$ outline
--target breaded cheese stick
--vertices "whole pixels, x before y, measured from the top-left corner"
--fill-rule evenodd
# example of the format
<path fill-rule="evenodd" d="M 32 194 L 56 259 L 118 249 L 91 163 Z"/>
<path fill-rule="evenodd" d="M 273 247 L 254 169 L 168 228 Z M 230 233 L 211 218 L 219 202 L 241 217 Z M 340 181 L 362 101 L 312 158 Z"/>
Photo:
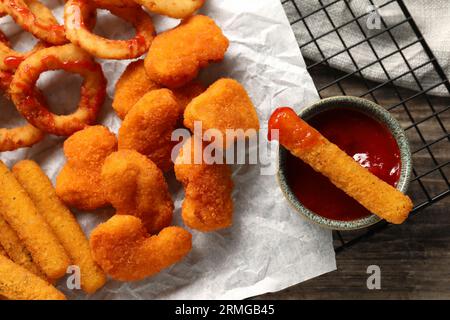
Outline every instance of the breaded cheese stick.
<path fill-rule="evenodd" d="M 292 154 L 311 166 L 314 170 L 326 176 L 333 184 L 353 198 L 370 211 L 391 223 L 400 224 L 405 221 L 413 207 L 412 200 L 398 190 L 374 175 L 349 156 L 337 146 L 328 140 L 303 120 L 290 108 L 279 108 L 273 114 L 269 123 L 269 130 L 278 129 L 280 144 L 287 148 Z"/>
<path fill-rule="evenodd" d="M 23 243 L 19 238 L 16 233 L 3 218 L 4 217 L 0 216 L 0 244 L 3 249 L 8 257 L 14 262 L 23 267 L 29 271 L 42 278 L 45 279 L 45 277 L 42 272 L 39 268 L 33 261 L 30 253 L 27 249 Z"/>
<path fill-rule="evenodd" d="M 62 246 L 43 217 L 38 212 L 34 204 L 26 192 L 5 165 L 0 160 L 0 213 L 7 222 L 16 232 L 32 255 L 33 260 L 50 279 L 58 279 L 64 275 L 70 263 L 70 260 Z"/>
<path fill-rule="evenodd" d="M 35 275 L 24 268 L 16 264 L 5 256 L 0 255 L 0 296 L 4 297 L 11 300 L 66 300 L 65 296 L 53 286 L 44 280 Z"/>
<path fill-rule="evenodd" d="M 71 259 L 72 263 L 80 267 L 81 275 L 81 286 L 84 291 L 88 293 L 93 293 L 103 286 L 106 281 L 106 276 L 93 260 L 90 250 L 89 243 L 80 226 L 71 212 L 62 202 L 57 196 L 52 184 L 48 178 L 35 161 L 25 160 L 16 164 L 12 170 L 15 177 L 27 192 L 32 200 L 35 204 L 38 211 L 45 219 L 50 226 Z"/>

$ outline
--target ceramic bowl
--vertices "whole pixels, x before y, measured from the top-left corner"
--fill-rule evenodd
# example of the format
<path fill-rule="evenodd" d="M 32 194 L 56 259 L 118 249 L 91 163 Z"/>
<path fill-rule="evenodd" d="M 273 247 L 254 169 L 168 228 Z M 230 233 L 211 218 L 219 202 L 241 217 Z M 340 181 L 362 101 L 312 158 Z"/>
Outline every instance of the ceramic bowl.
<path fill-rule="evenodd" d="M 338 96 L 330 98 L 323 99 L 304 109 L 298 115 L 307 121 L 307 120 L 324 111 L 337 108 L 351 108 L 364 113 L 370 116 L 386 126 L 396 141 L 399 147 L 401 158 L 401 171 L 397 189 L 404 193 L 407 191 L 411 177 L 412 163 L 409 143 L 405 133 L 396 119 L 390 113 L 380 106 L 373 102 L 365 99 L 348 96 Z M 350 221 L 344 221 L 329 219 L 321 216 L 315 213 L 303 206 L 289 186 L 286 175 L 286 159 L 289 151 L 280 146 L 279 157 L 279 165 L 278 178 L 279 184 L 285 196 L 294 209 L 303 216 L 325 228 L 336 230 L 354 230 L 368 227 L 382 220 L 378 216 L 374 215 L 359 219 Z"/>

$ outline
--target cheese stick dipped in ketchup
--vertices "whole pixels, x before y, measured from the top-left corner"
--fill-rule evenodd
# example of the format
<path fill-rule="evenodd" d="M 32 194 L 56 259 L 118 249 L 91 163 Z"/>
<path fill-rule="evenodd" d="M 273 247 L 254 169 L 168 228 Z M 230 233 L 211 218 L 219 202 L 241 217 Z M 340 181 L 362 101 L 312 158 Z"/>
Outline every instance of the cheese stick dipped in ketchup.
<path fill-rule="evenodd" d="M 324 175 L 337 187 L 357 201 L 372 213 L 394 224 L 399 224 L 405 221 L 413 207 L 412 200 L 392 186 L 377 177 L 362 166 L 337 146 L 329 141 L 315 129 L 298 117 L 293 109 L 286 107 L 276 109 L 269 121 L 269 140 L 272 140 L 271 131 L 278 129 L 279 136 L 278 141 L 295 156 L 299 158 L 309 165 L 316 171 Z"/>

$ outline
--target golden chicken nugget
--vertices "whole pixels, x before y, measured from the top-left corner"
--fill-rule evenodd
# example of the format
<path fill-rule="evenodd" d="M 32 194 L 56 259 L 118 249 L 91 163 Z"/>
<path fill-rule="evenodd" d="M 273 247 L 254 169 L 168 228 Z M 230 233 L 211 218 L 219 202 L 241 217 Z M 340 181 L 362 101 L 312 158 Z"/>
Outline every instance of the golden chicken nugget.
<path fill-rule="evenodd" d="M 12 261 L 45 280 L 45 276 L 36 264 L 33 262 L 31 254 L 27 249 L 16 233 L 3 218 L 0 214 L 0 245 L 5 252 L 7 257 L 9 257 Z"/>
<path fill-rule="evenodd" d="M 145 94 L 153 90 L 161 89 L 161 86 L 157 84 L 149 78 L 145 70 L 144 64 L 144 60 L 140 60 L 130 63 L 117 83 L 113 103 L 113 107 L 120 119 L 124 119 L 129 111 Z M 195 81 L 192 81 L 184 86 L 172 90 L 183 112 L 188 103 L 194 98 L 206 90 L 201 84 Z"/>
<path fill-rule="evenodd" d="M 201 15 L 196 15 L 185 20 L 177 27 L 171 30 L 159 34 L 154 40 L 145 61 L 145 68 L 150 79 L 168 88 L 175 88 L 183 86 L 197 77 L 200 69 L 205 67 L 211 62 L 218 62 L 222 60 L 229 45 L 229 41 L 223 34 L 221 30 L 211 18 Z"/>
<path fill-rule="evenodd" d="M 246 91 L 241 84 L 232 79 L 220 79 L 208 88 L 204 93 L 193 99 L 186 108 L 184 115 L 184 125 L 193 132 L 195 122 L 201 123 L 203 132 L 212 129 L 219 130 L 225 138 L 227 129 L 247 131 L 253 129 L 258 132 L 260 126 L 256 110 Z M 228 147 L 235 139 L 226 142 Z M 256 134 L 254 132 L 247 135 Z"/>
<path fill-rule="evenodd" d="M 150 236 L 140 219 L 136 217 L 127 215 L 116 215 L 105 223 L 101 224 L 92 232 L 90 240 L 91 249 L 95 260 L 103 269 L 108 274 L 113 278 L 120 281 L 136 281 L 153 275 L 183 259 L 190 251 L 192 247 L 192 237 L 189 232 L 179 227 L 168 227 L 164 229 L 157 235 Z"/>
<path fill-rule="evenodd" d="M 4 249 L 2 245 L 0 245 L 0 255 L 2 255 L 6 257 L 8 257 L 6 250 Z"/>
<path fill-rule="evenodd" d="M 32 161 L 27 160 L 17 163 L 13 168 L 13 174 L 29 195 L 35 204 L 39 212 L 45 219 L 65 249 L 71 260 L 72 264 L 76 265 L 80 268 L 81 276 L 81 286 L 84 291 L 90 294 L 95 292 L 105 284 L 106 280 L 106 276 L 96 264 L 92 258 L 88 241 L 76 219 L 67 207 L 61 201 L 56 194 L 51 182 L 38 165 Z"/>
<path fill-rule="evenodd" d="M 196 146 L 192 138 L 184 144 L 176 161 L 174 167 L 177 180 L 181 181 L 185 189 L 185 198 L 182 205 L 182 216 L 184 223 L 189 227 L 204 232 L 210 232 L 229 227 L 232 225 L 233 211 L 233 202 L 232 197 L 233 183 L 229 166 L 225 164 L 195 164 L 194 159 L 194 149 Z"/>
<path fill-rule="evenodd" d="M 53 286 L 44 280 L 40 278 L 26 269 L 16 264 L 5 256 L 0 255 L 0 296 L 4 297 L 11 300 L 64 300 L 66 299 L 63 293 L 62 293 Z"/>
<path fill-rule="evenodd" d="M 124 120 L 118 134 L 118 150 L 125 149 L 135 150 L 146 156 L 156 164 L 159 168 L 165 172 L 170 170 L 173 166 L 171 158 L 172 150 L 176 142 L 172 141 L 172 133 L 177 127 L 182 113 L 178 104 L 174 96 L 170 90 L 166 89 L 162 89 L 152 91 L 143 96 L 127 115 Z"/>
<path fill-rule="evenodd" d="M 104 190 L 99 187 L 101 184 L 101 168 L 106 157 L 117 149 L 117 140 L 114 134 L 109 131 L 106 127 L 98 125 L 89 127 L 74 134 L 64 142 L 64 152 L 67 158 L 67 162 L 59 174 L 56 180 L 56 192 L 59 198 L 63 200 L 69 206 L 82 210 L 94 210 L 109 205 Z"/>
<path fill-rule="evenodd" d="M 101 173 L 102 181 L 102 185 L 109 201 L 116 210 L 116 214 L 127 215 L 133 215 L 141 219 L 148 232 L 153 234 L 170 225 L 174 208 L 174 205 L 169 192 L 168 187 L 162 172 L 154 163 L 145 156 L 133 150 L 121 150 L 111 154 L 105 161 Z"/>
<path fill-rule="evenodd" d="M 32 256 L 33 260 L 50 279 L 57 279 L 65 275 L 67 268 L 70 264 L 70 260 L 62 246 L 43 217 L 38 212 L 34 204 L 27 193 L 4 164 L 0 160 L 0 213 L 21 239 Z"/>

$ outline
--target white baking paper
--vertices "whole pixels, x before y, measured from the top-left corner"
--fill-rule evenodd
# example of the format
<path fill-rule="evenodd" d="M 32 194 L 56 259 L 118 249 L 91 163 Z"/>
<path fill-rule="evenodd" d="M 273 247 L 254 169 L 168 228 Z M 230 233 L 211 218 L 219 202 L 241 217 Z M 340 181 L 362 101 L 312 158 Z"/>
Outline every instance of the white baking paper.
<path fill-rule="evenodd" d="M 331 233 L 304 220 L 289 206 L 278 186 L 276 176 L 262 176 L 258 165 L 233 166 L 235 212 L 234 227 L 222 231 L 206 234 L 193 231 L 193 250 L 183 261 L 146 280 L 132 283 L 121 283 L 111 280 L 98 292 L 90 297 L 77 290 L 68 290 L 64 279 L 57 285 L 69 298 L 86 299 L 241 299 L 283 289 L 336 269 Z M 232 42 L 224 61 L 203 71 L 201 78 L 207 85 L 219 77 L 233 77 L 245 86 L 256 106 L 262 125 L 266 124 L 270 114 L 277 106 L 289 105 L 299 109 L 317 100 L 318 96 L 301 55 L 294 36 L 279 0 L 209 0 L 201 12 L 213 18 Z M 36 160 L 54 181 L 65 161 L 62 149 L 63 138 L 47 137 L 45 141 L 30 149 L 1 153 L 0 158 L 9 166 L 24 158 Z M 60 72 L 50 72 L 40 76 L 39 85 L 46 93 L 54 111 L 68 113 L 73 109 L 79 98 L 80 78 Z M 110 106 L 116 81 L 129 61 L 101 61 L 108 80 L 108 98 L 99 121 L 116 132 L 121 124 Z M 99 11 L 97 33 L 113 38 L 133 36 L 132 28 L 103 11 Z M 34 39 L 12 23 L 10 18 L 2 18 L 0 28 L 15 41 L 16 48 L 23 49 L 31 46 Z M 87 234 L 100 222 L 114 214 L 111 208 L 92 213 L 77 213 L 80 222 Z M 0 127 L 9 127 L 23 123 L 13 106 L 1 99 Z M 175 224 L 183 225 L 180 216 L 180 208 L 183 198 L 183 190 L 171 174 L 168 179 L 175 202 Z M 153 17 L 158 31 L 174 26 L 179 21 L 160 17 Z M 60 20 L 64 0 L 43 1 L 54 9 Z"/>

